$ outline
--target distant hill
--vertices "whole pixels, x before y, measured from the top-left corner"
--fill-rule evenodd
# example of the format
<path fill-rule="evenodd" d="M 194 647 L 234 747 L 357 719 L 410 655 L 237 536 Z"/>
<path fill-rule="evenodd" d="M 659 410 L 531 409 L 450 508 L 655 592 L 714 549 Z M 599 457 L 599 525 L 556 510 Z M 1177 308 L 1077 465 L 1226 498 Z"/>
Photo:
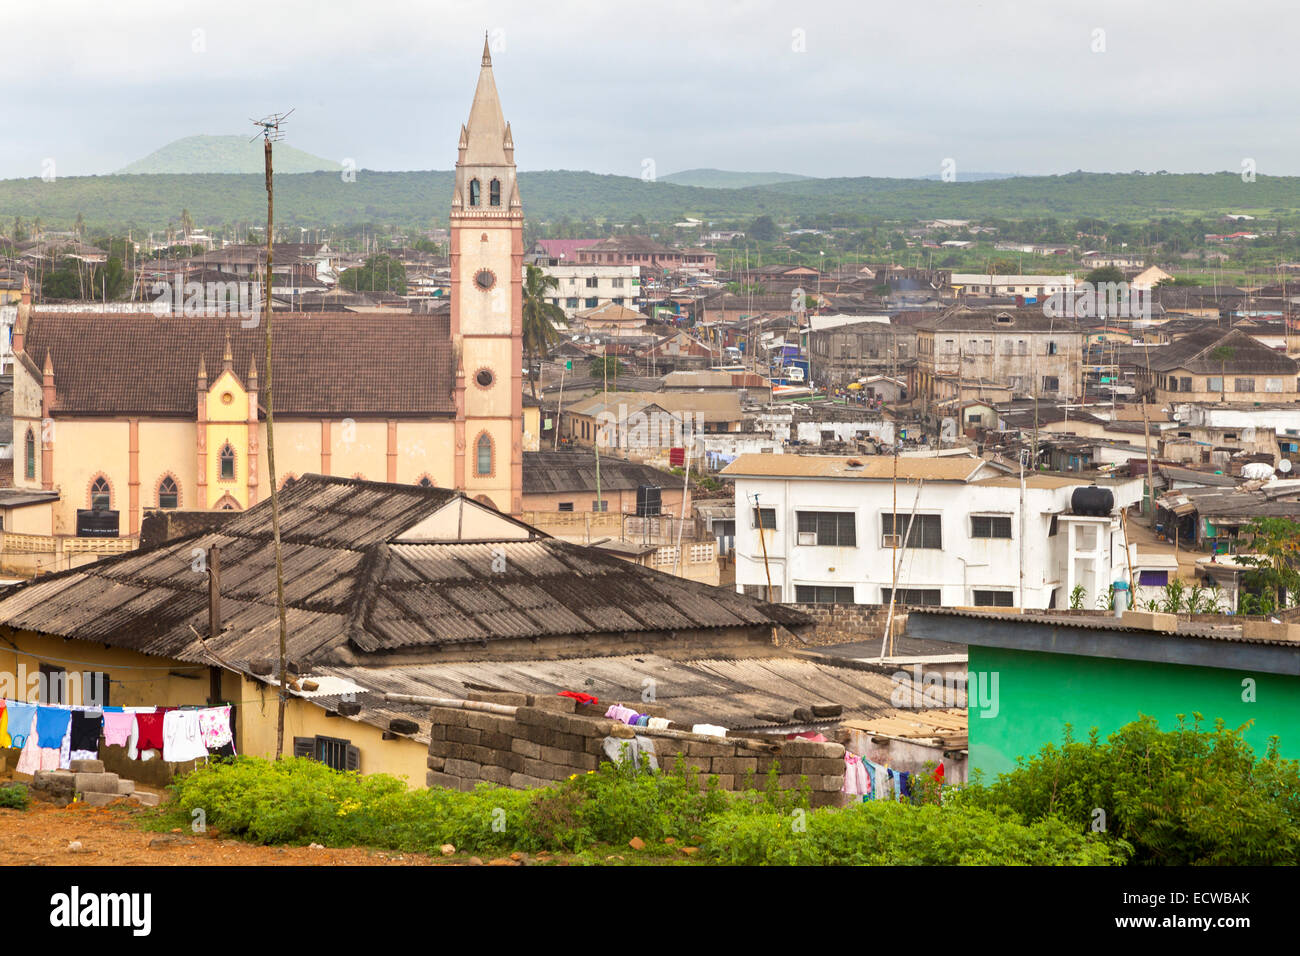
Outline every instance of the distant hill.
<path fill-rule="evenodd" d="M 815 177 L 776 172 L 746 172 L 701 168 L 677 172 L 660 178 L 660 182 L 693 187 L 735 189 L 811 179 Z"/>
<path fill-rule="evenodd" d="M 258 174 L 263 172 L 263 147 L 260 139 L 251 141 L 247 137 L 197 135 L 176 140 L 119 170 L 117 174 Z M 282 143 L 275 145 L 274 162 L 277 173 L 305 173 L 321 171 L 339 171 L 341 164 L 312 155 Z"/>
<path fill-rule="evenodd" d="M 1271 219 L 1300 213 L 1300 178 L 1263 176 L 1245 184 L 1238 173 L 1188 174 L 1077 173 L 976 182 L 870 178 L 806 179 L 735 189 L 696 187 L 632 177 L 559 170 L 520 173 L 519 184 L 525 215 L 531 224 L 583 221 L 625 222 L 639 215 L 651 222 L 675 221 L 688 216 L 714 222 L 745 222 L 764 214 L 785 222 L 817 216 L 852 222 L 946 218 L 1099 217 L 1122 222 L 1246 213 Z M 187 208 L 199 226 L 257 222 L 265 215 L 264 183 L 260 170 L 254 175 L 128 175 L 0 180 L 0 207 L 6 217 L 41 218 L 47 228 L 70 227 L 80 212 L 90 228 L 163 229 Z M 276 175 L 276 211 L 278 223 L 313 227 L 371 223 L 423 228 L 446 224 L 454 181 L 452 171 L 385 172 L 358 170 L 355 181 L 346 183 L 336 171 Z"/>
<path fill-rule="evenodd" d="M 1021 174 L 1013 173 L 987 172 L 966 172 L 960 170 L 956 171 L 956 182 L 972 182 L 1008 179 L 1017 177 Z M 932 173 L 915 178 L 930 181 L 942 180 L 942 173 Z"/>

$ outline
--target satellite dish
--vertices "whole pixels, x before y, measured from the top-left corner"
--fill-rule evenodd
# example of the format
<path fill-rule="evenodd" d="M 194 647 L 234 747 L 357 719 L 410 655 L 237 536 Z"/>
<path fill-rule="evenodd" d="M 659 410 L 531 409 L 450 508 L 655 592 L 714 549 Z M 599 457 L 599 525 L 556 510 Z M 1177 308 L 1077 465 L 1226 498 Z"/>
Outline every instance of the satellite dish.
<path fill-rule="evenodd" d="M 1278 469 L 1281 473 L 1285 474 L 1289 473 L 1292 467 L 1292 462 L 1288 459 L 1282 459 L 1278 465 Z"/>

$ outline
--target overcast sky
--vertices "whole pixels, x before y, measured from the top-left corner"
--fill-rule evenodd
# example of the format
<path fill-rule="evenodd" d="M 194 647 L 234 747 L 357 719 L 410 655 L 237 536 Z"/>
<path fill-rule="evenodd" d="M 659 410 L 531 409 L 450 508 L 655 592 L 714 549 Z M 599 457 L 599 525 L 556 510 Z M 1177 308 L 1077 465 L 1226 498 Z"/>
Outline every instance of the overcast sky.
<path fill-rule="evenodd" d="M 821 176 L 908 176 L 938 173 L 947 157 L 962 171 L 1056 173 L 1074 170 L 1240 171 L 1243 158 L 1254 159 L 1260 174 L 1300 174 L 1300 127 L 1294 114 L 1300 85 L 1294 51 L 1300 9 L 1287 2 L 1076 2 L 1072 0 L 727 2 L 692 0 L 441 3 L 427 0 L 0 0 L 4 134 L 0 138 L 0 178 L 37 176 L 50 158 L 61 176 L 109 173 L 187 134 L 252 134 L 249 118 L 295 106 L 287 141 L 311 153 L 373 169 L 448 169 L 454 163 L 457 130 L 468 114 L 485 29 L 492 32 L 497 81 L 523 169 L 576 169 L 639 176 L 647 159 L 659 175 L 696 167 L 789 172 Z"/>

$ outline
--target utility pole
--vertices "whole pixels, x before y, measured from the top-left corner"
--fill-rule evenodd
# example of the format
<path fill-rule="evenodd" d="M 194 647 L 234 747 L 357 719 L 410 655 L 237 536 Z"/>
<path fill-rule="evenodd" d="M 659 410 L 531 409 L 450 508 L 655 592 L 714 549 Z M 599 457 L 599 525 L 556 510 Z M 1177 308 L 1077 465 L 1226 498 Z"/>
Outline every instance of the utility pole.
<path fill-rule="evenodd" d="M 266 361 L 265 389 L 268 459 L 276 583 L 276 596 L 279 625 L 279 666 L 280 688 L 278 701 L 276 759 L 281 759 L 283 752 L 285 714 L 288 692 L 287 667 L 287 622 L 284 592 L 282 549 L 279 516 L 278 488 L 276 478 L 273 403 L 272 331 L 271 287 L 273 279 L 273 179 L 272 143 L 283 139 L 281 126 L 289 114 L 274 114 L 256 122 L 264 141 L 265 185 L 267 194 L 266 259 L 263 283 L 263 315 Z"/>

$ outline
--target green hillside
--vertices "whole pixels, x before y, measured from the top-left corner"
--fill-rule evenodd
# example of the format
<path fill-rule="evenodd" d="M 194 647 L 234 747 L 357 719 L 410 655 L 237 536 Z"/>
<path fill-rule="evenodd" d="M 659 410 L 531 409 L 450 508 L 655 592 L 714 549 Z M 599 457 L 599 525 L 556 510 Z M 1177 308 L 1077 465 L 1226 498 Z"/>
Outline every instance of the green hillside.
<path fill-rule="evenodd" d="M 264 169 L 263 146 L 260 139 L 250 141 L 249 137 L 196 135 L 176 140 L 119 170 L 117 174 L 259 174 Z M 339 170 L 341 165 L 280 143 L 275 146 L 275 166 L 278 172 L 290 174 Z"/>
<path fill-rule="evenodd" d="M 654 222 L 690 216 L 707 220 L 742 222 L 764 214 L 783 222 L 912 220 L 926 218 L 1102 217 L 1115 222 L 1247 212 L 1265 219 L 1300 214 L 1300 177 L 1262 177 L 1248 184 L 1232 173 L 1161 175 L 1080 173 L 963 183 L 871 178 L 810 179 L 737 189 L 707 188 L 576 171 L 522 172 L 519 185 L 526 215 L 534 225 L 566 219 L 625 223 L 641 217 Z M 263 180 L 259 175 L 212 174 L 69 177 L 46 183 L 38 178 L 0 181 L 0 213 L 7 228 L 15 216 L 41 220 L 48 229 L 71 225 L 80 212 L 90 228 L 164 228 L 186 208 L 200 226 L 259 221 L 265 214 Z M 445 224 L 453 183 L 451 171 L 379 172 L 360 170 L 352 182 L 333 172 L 276 175 L 277 222 L 328 227 L 367 223 L 421 226 Z"/>
<path fill-rule="evenodd" d="M 709 188 L 724 188 L 733 189 L 795 181 L 813 178 L 794 174 L 775 172 L 744 172 L 707 168 L 683 170 L 660 178 L 660 181 L 678 185 Z"/>

